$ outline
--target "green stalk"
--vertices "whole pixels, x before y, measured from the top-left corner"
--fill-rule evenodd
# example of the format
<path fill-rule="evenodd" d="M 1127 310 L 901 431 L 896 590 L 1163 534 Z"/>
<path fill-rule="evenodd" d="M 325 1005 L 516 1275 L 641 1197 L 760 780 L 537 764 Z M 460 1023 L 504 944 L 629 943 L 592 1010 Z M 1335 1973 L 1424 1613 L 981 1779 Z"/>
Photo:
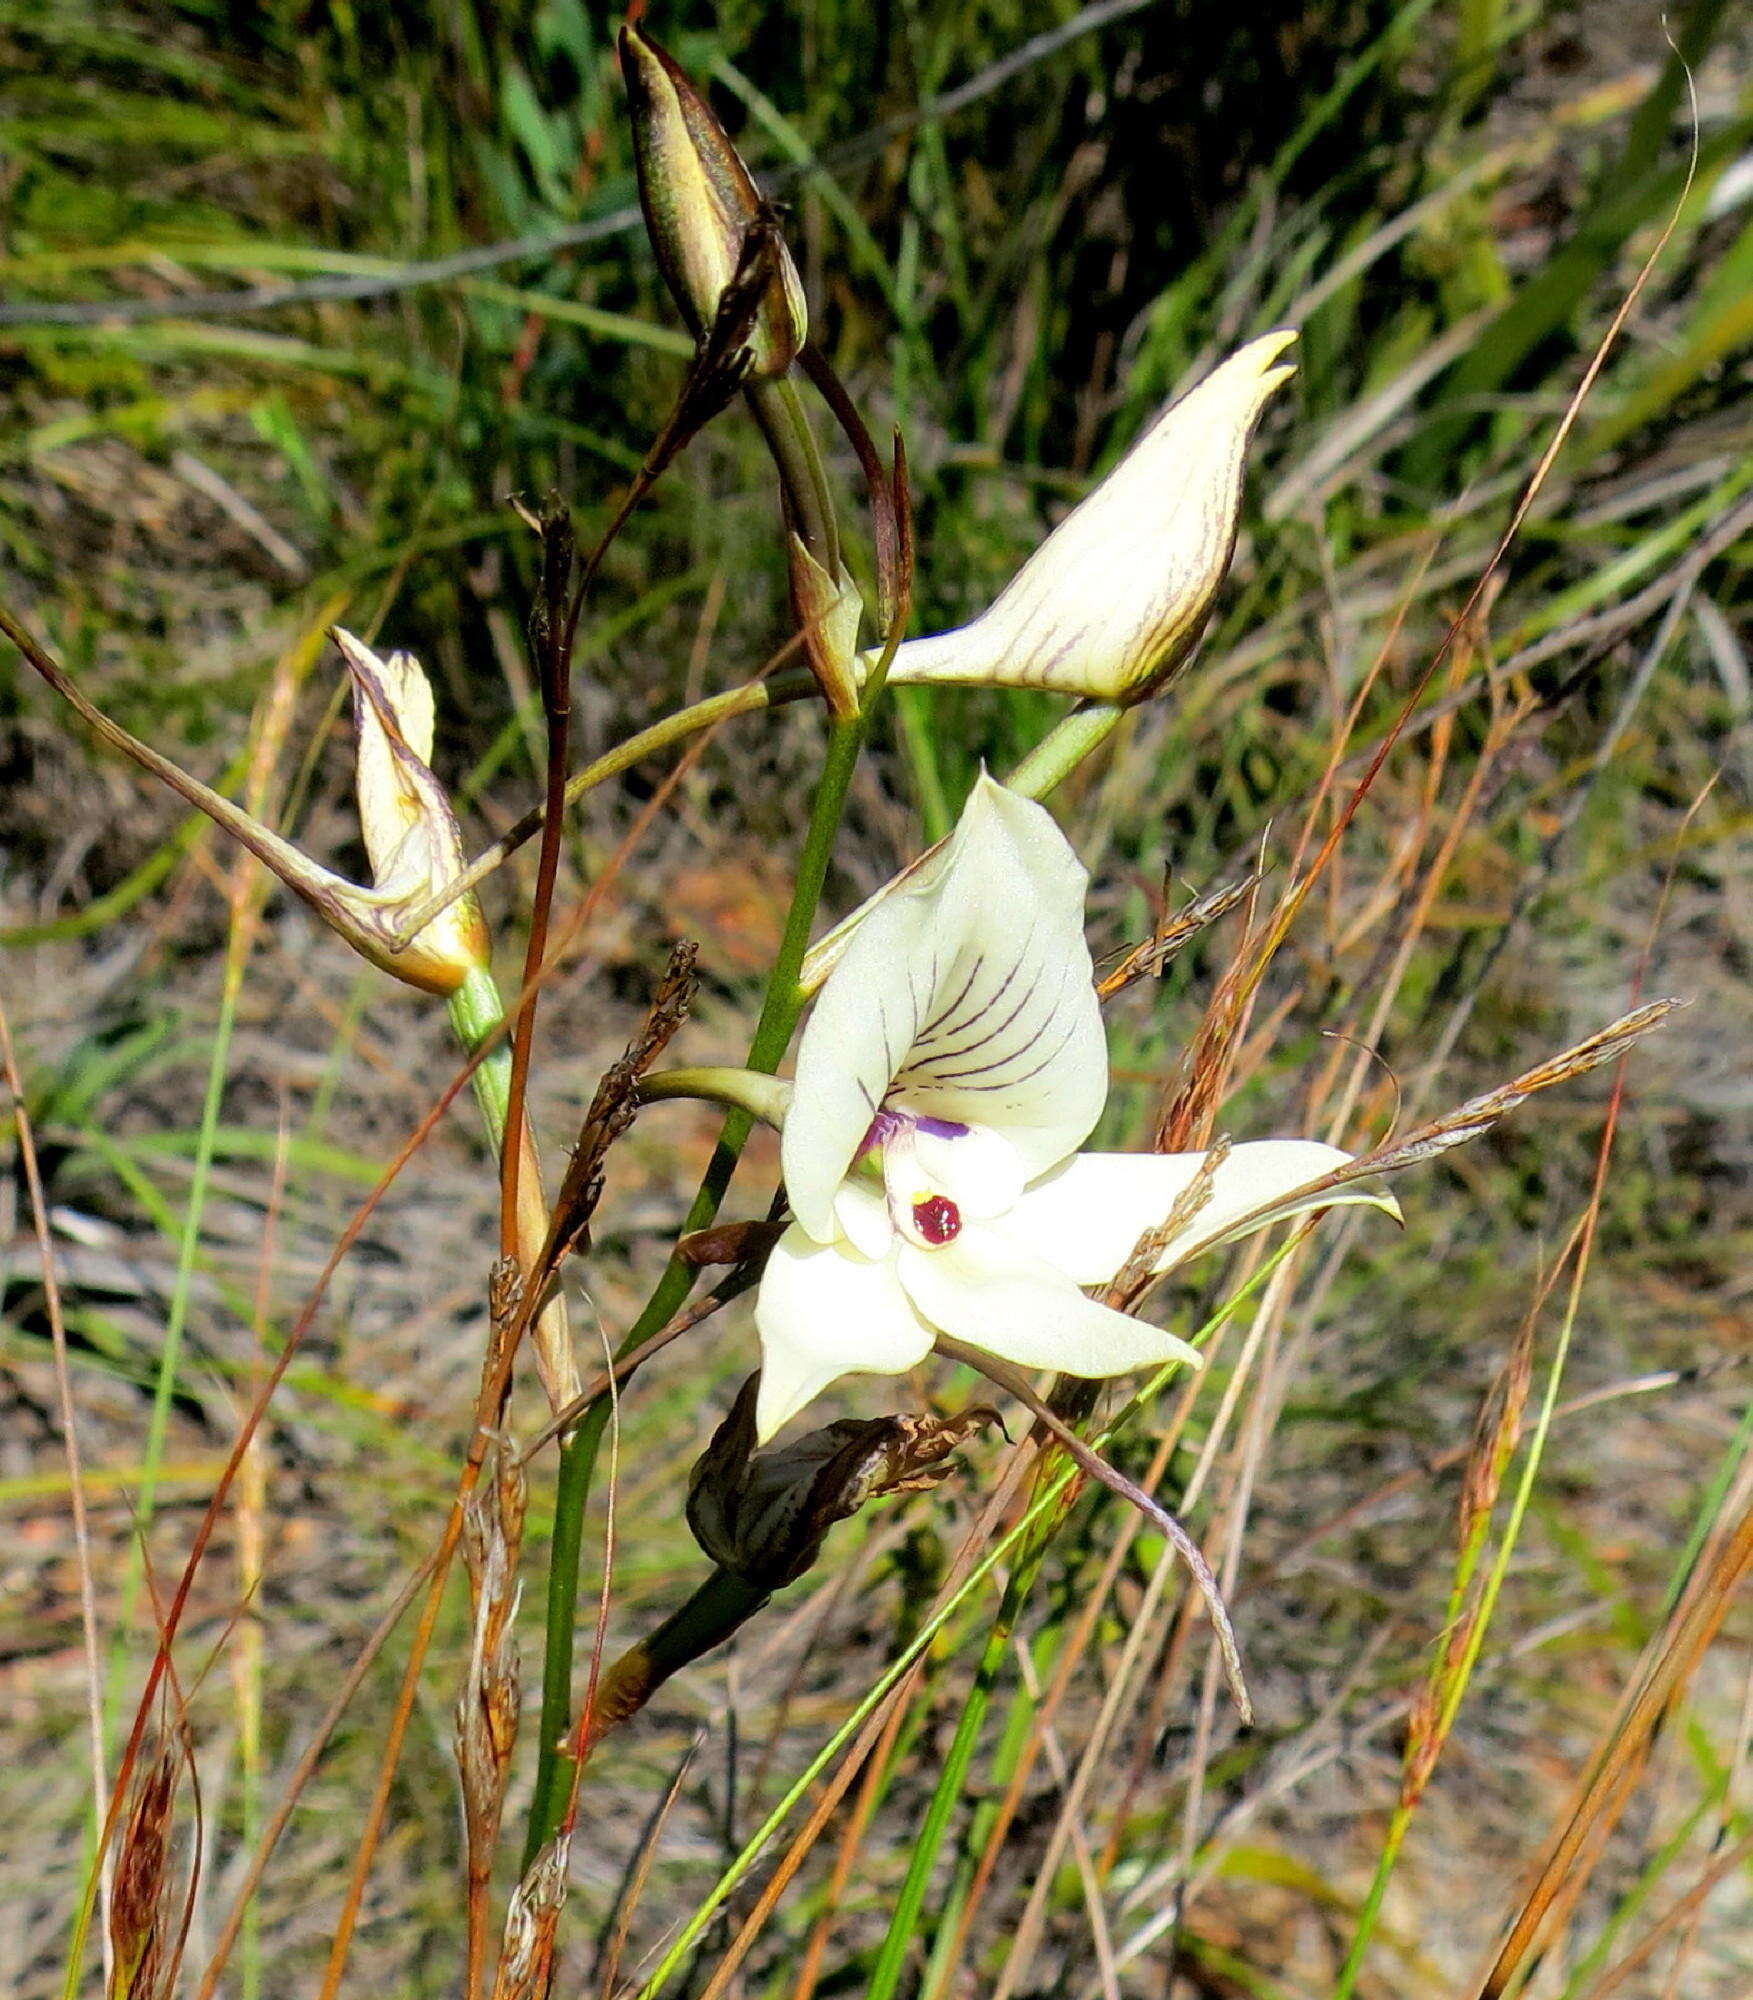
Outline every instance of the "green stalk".
<path fill-rule="evenodd" d="M 537 1774 L 523 1861 L 525 1870 L 555 1833 L 565 1812 L 571 1777 L 563 1747 L 569 1731 L 576 1614 L 584 1520 L 598 1449 L 612 1407 L 605 1397 L 592 1405 L 560 1449 L 549 1570 Z M 870 710 L 832 726 L 784 933 L 746 1063 L 751 1071 L 773 1074 L 785 1053 L 804 1002 L 797 982 Z M 684 1235 L 708 1226 L 717 1214 L 754 1121 L 747 1111 L 729 1112 L 705 1175 L 679 1233 Z M 646 1306 L 617 1351 L 628 1353 L 664 1326 L 684 1302 L 698 1273 L 672 1256 Z"/>
<path fill-rule="evenodd" d="M 471 970 L 461 987 L 450 996 L 447 1004 L 453 1031 L 466 1052 L 473 1055 L 486 1043 L 494 1043 L 472 1075 L 474 1093 L 496 1155 L 503 1142 L 509 1108 L 510 1046 L 502 1031 L 506 1019 L 502 997 L 491 972 L 479 966 Z"/>
<path fill-rule="evenodd" d="M 679 1608 L 650 1635 L 627 1650 L 603 1677 L 594 1698 L 583 1741 L 586 1756 L 602 1737 L 637 1713 L 660 1687 L 676 1673 L 726 1642 L 769 1602 L 771 1593 L 726 1569 L 716 1568 Z"/>
<path fill-rule="evenodd" d="M 1051 792 L 1113 732 L 1126 710 L 1112 702 L 1088 702 L 1065 715 L 1003 782 L 1008 788 L 1037 801 Z"/>
<path fill-rule="evenodd" d="M 912 1944 L 919 1931 L 919 1915 L 952 1813 L 963 1794 L 963 1786 L 1016 1623 L 1037 1577 L 1059 1518 L 1050 1514 L 1033 1531 L 1005 1585 L 950 1747 L 918 1834 L 866 1994 L 866 2000 L 891 2000 Z"/>
<path fill-rule="evenodd" d="M 594 788 L 648 758 L 724 721 L 815 695 L 818 691 L 812 674 L 801 668 L 775 674 L 764 680 L 749 682 L 695 702 L 630 737 L 571 776 L 565 788 L 565 801 L 569 806 Z M 461 894 L 478 886 L 541 828 L 546 810 L 539 805 L 525 814 L 500 838 L 473 859 L 460 875 L 401 918 L 401 937 L 411 939 Z M 25 934 L 0 933 L 2 943 Z"/>
<path fill-rule="evenodd" d="M 611 1407 L 606 1397 L 592 1406 L 560 1448 L 549 1564 L 537 1773 L 522 1864 L 526 1871 L 562 1821 L 571 1784 L 564 1744 L 569 1736 L 576 1619 L 584 1521 L 597 1455 Z M 883 676 L 873 673 L 859 717 L 831 725 L 824 769 L 813 804 L 786 926 L 745 1068 L 772 1075 L 782 1060 L 807 998 L 798 981 L 850 782 Z M 1034 798 L 1052 789 L 1111 733 L 1124 711 L 1111 703 L 1081 707 L 1062 719 L 1007 782 Z M 718 1213 L 754 1121 L 746 1110 L 733 1110 L 724 1122 L 716 1148 L 679 1233 L 685 1235 L 709 1226 Z M 625 1355 L 661 1329 L 682 1306 L 698 1273 L 673 1257 L 617 1352 Z"/>
<path fill-rule="evenodd" d="M 780 474 L 796 530 L 815 559 L 832 577 L 842 564 L 838 526 L 819 451 L 795 381 L 789 375 L 778 380 L 755 382 L 746 390 L 747 401 Z"/>
<path fill-rule="evenodd" d="M 902 744 L 913 776 L 915 793 L 927 842 L 933 844 L 946 837 L 954 824 L 937 752 L 934 727 L 935 691 L 927 687 L 915 686 L 896 689 L 896 712 Z"/>
<path fill-rule="evenodd" d="M 1026 1684 L 1018 1681 L 991 1760 L 990 1773 L 966 1825 L 937 1918 L 936 1930 L 921 1978 L 920 2000 L 942 2000 L 952 1989 L 964 1910 L 973 1888 L 982 1855 L 1000 1811 L 1000 1802 L 1024 1754 L 1037 1705 Z M 1054 1622 L 1036 1636 L 1031 1645 L 1039 1682 L 1045 1683 L 1065 1628 Z"/>

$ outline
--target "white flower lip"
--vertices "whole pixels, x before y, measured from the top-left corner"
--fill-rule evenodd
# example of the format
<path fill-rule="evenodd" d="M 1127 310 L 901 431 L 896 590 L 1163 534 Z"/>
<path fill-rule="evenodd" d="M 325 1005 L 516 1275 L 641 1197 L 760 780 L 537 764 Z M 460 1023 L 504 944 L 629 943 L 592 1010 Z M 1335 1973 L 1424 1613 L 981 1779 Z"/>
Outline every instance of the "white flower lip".
<path fill-rule="evenodd" d="M 1082 922 L 1086 875 L 1045 809 L 981 777 L 947 846 L 868 913 L 823 987 L 803 1036 L 780 1150 L 795 1221 L 774 1248 L 756 1303 L 764 1361 L 755 1422 L 763 1441 L 843 1374 L 902 1374 L 922 1361 L 942 1333 L 1020 1365 L 1100 1378 L 1199 1355 L 1176 1336 L 1096 1302 L 1083 1289 L 1111 1282 L 1147 1231 L 1163 1226 L 1200 1175 L 1208 1155 L 1081 1154 L 1108 1095 L 1108 1055 Z M 1394 1208 L 1389 1198 L 1360 1188 L 1322 1189 L 1318 1184 L 1351 1156 L 1317 1141 L 1289 1140 L 1236 1145 L 1207 1171 L 1204 1198 L 1155 1252 L 1157 1272 L 1260 1224 L 1249 1220 L 1271 1204 L 1272 1218 L 1347 1202 Z"/>

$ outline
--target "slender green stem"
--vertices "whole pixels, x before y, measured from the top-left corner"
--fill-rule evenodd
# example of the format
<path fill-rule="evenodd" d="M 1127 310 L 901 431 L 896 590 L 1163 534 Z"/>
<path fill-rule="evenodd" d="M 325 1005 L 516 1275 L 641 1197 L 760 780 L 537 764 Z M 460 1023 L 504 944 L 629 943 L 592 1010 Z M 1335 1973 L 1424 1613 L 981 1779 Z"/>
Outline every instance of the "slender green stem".
<path fill-rule="evenodd" d="M 157 1484 L 178 1376 L 220 1114 L 243 968 L 235 953 L 223 980 L 178 1248 L 134 1505 L 136 1536 L 109 1680 L 110 1699 L 105 1718 L 106 1751 L 115 1717 L 115 1703 L 123 1683 L 122 1652 L 141 1580 L 140 1552 L 154 1514 Z"/>
<path fill-rule="evenodd" d="M 584 1738 L 586 1753 L 605 1735 L 637 1713 L 660 1687 L 677 1672 L 727 1641 L 768 1603 L 771 1594 L 728 1570 L 716 1568 L 682 1606 L 647 1637 L 627 1650 L 605 1674 L 595 1696 Z"/>
<path fill-rule="evenodd" d="M 157 1480 L 178 1373 L 219 1120 L 242 972 L 241 963 L 234 974 L 228 963 L 214 1035 L 183 1224 L 138 1485 L 134 1500 L 136 1545 L 142 1544 L 154 1512 Z"/>
<path fill-rule="evenodd" d="M 1113 732 L 1126 710 L 1110 702 L 1090 702 L 1065 715 L 1004 781 L 1008 788 L 1037 801 L 1052 791 Z"/>
<path fill-rule="evenodd" d="M 640 1082 L 639 1093 L 642 1103 L 684 1098 L 701 1099 L 742 1111 L 777 1128 L 781 1125 L 792 1095 L 792 1085 L 768 1074 L 743 1069 L 710 1066 L 685 1067 L 648 1073 Z"/>
<path fill-rule="evenodd" d="M 592 1406 L 560 1448 L 550 1553 L 537 1774 L 524 1855 L 525 1870 L 561 1823 L 570 1784 L 564 1748 L 569 1726 L 576 1615 L 585 1510 L 610 1406 L 606 1397 Z M 860 716 L 831 725 L 822 775 L 815 795 L 786 927 L 745 1066 L 751 1071 L 773 1074 L 784 1055 L 803 1004 L 797 981 L 868 719 L 868 707 Z M 754 1120 L 747 1111 L 729 1112 L 703 1180 L 681 1228 L 684 1235 L 710 1225 L 719 1210 Z M 625 1355 L 663 1327 L 682 1305 L 698 1273 L 673 1257 L 618 1351 Z"/>
<path fill-rule="evenodd" d="M 896 689 L 896 711 L 902 743 L 913 777 L 915 793 L 927 841 L 934 844 L 948 835 L 953 821 L 936 746 L 934 723 L 937 703 L 934 689 L 913 685 Z"/>
<path fill-rule="evenodd" d="M 794 669 L 736 687 L 693 703 L 630 737 L 572 775 L 565 786 L 565 802 L 570 806 L 592 789 L 654 755 L 724 721 L 812 696 L 818 692 L 814 678 L 806 669 Z M 499 839 L 481 852 L 459 875 L 402 919 L 398 936 L 409 941 L 457 898 L 474 889 L 542 828 L 546 807 L 538 806 L 526 813 Z"/>
<path fill-rule="evenodd" d="M 1048 1515 L 1033 1530 L 1005 1586 L 953 1737 L 917 1838 L 866 1993 L 866 2000 L 890 2000 L 902 1975 L 910 1948 L 920 1933 L 919 1916 L 952 1813 L 962 1797 L 965 1780 L 1016 1623 L 1037 1576 L 1058 1519 Z"/>
<path fill-rule="evenodd" d="M 496 1154 L 503 1142 L 508 1111 L 511 1058 L 509 1045 L 502 1032 L 506 1017 L 502 997 L 491 972 L 480 966 L 471 970 L 462 986 L 449 998 L 448 1008 L 453 1030 L 464 1049 L 472 1055 L 491 1040 L 494 1044 L 472 1074 L 473 1089 Z"/>
<path fill-rule="evenodd" d="M 955 1970 L 960 1957 L 963 1918 L 979 1872 L 980 1862 L 1002 1809 L 1002 1801 L 1022 1759 L 1038 1705 L 1027 1684 L 1020 1681 L 1013 1690 L 1010 1705 L 993 1754 L 988 1775 L 966 1824 L 937 1916 L 936 1930 L 921 1977 L 919 2000 L 941 2000 L 955 1988 Z M 1055 1621 L 1032 1640 L 1037 1687 L 1046 1680 L 1064 1629 Z"/>
<path fill-rule="evenodd" d="M 795 381 L 788 376 L 775 381 L 756 382 L 746 391 L 748 403 L 778 470 L 795 528 L 814 559 L 833 577 L 841 565 L 840 539 L 835 511 L 816 442 Z"/>

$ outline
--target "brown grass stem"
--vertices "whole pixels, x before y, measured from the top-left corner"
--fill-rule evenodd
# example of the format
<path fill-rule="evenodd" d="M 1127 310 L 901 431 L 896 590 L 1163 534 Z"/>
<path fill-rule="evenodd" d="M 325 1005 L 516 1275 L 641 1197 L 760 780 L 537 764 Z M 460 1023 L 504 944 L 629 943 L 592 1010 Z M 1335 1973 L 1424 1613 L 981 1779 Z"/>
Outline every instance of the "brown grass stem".
<path fill-rule="evenodd" d="M 105 1739 L 102 1665 L 81 1449 L 69 1370 L 67 1336 L 48 1209 L 33 1129 L 4 1001 L 0 995 L 0 1067 L 11 1099 L 14 1127 L 31 1210 L 51 1338 L 57 1411 L 67 1472 L 78 1584 L 94 1815 L 93 1828 L 101 1831 L 106 1825 Z M 106 1987 L 114 1976 L 110 1923 L 113 1872 L 106 1845 L 100 1837 L 96 1859 L 102 1904 L 101 1931 Z"/>

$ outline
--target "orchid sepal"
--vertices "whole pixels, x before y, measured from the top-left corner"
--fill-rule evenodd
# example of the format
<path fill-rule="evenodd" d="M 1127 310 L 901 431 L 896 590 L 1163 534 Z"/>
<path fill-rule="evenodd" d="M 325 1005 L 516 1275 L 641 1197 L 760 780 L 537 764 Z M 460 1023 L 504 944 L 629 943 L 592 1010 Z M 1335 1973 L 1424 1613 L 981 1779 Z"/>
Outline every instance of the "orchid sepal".
<path fill-rule="evenodd" d="M 1 612 L 0 625 L 43 679 L 83 718 L 101 740 L 155 777 L 235 840 L 368 962 L 421 990 L 449 997 L 490 960 L 488 942 L 478 903 L 472 894 L 457 897 L 410 940 L 403 935 L 406 919 L 459 876 L 464 866 L 461 835 L 444 794 L 423 758 L 415 756 L 402 733 L 395 694 L 370 672 L 386 665 L 349 635 L 336 631 L 354 685 L 356 721 L 375 734 L 383 758 L 368 781 L 362 774 L 359 804 L 368 846 L 399 817 L 404 838 L 413 820 L 402 816 L 405 799 L 391 804 L 385 788 L 420 798 L 419 813 L 431 812 L 428 846 L 433 866 L 416 870 L 404 850 L 390 880 L 367 887 L 315 862 L 300 848 L 108 717 L 30 634 Z M 409 655 L 396 656 L 425 689 L 424 677 Z M 430 753 L 430 693 L 425 696 L 426 750 Z M 400 843 L 393 838 L 377 850 L 387 858 Z M 362 691 L 362 671 L 377 684 Z"/>

